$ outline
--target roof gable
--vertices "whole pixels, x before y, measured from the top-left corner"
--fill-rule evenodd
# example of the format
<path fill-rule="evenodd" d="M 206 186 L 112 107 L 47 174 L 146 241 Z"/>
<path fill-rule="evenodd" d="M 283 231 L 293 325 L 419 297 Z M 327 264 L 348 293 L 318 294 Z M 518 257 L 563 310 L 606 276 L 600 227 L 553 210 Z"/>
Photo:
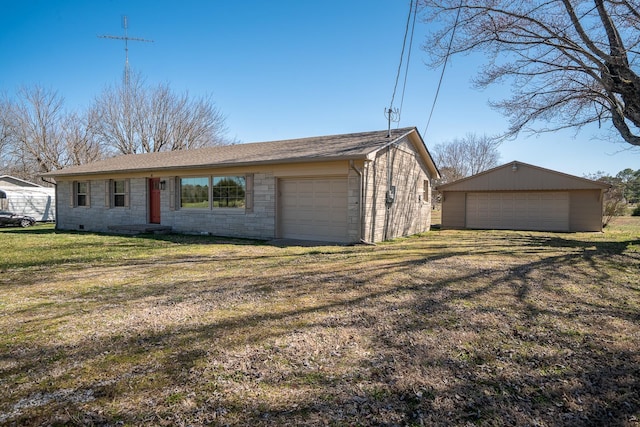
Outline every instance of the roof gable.
<path fill-rule="evenodd" d="M 527 191 L 562 190 L 608 189 L 608 184 L 579 177 L 517 161 L 513 161 L 506 164 L 454 182 L 438 186 L 436 190 L 443 191 Z"/>
<path fill-rule="evenodd" d="M 107 159 L 89 164 L 71 167 L 43 174 L 43 176 L 67 176 L 109 173 L 121 173 L 135 171 L 149 171 L 169 169 L 204 168 L 234 166 L 311 162 L 323 161 L 367 159 L 369 155 L 410 134 L 414 145 L 429 168 L 437 174 L 437 169 L 415 127 L 410 127 L 390 130 L 315 137 L 279 141 L 230 145 L 190 150 L 126 155 Z"/>
<path fill-rule="evenodd" d="M 8 175 L 0 175 L 0 186 L 5 187 L 43 187 L 40 185 Z"/>

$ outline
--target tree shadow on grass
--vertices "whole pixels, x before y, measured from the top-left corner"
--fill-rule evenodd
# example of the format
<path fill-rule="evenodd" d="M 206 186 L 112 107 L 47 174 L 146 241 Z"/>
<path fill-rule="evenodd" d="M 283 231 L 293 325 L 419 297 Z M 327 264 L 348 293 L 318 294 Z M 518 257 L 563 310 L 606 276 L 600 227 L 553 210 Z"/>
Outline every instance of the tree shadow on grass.
<path fill-rule="evenodd" d="M 50 226 L 42 225 L 35 225 L 37 226 L 23 228 L 13 227 L 0 227 L 0 235 L 6 234 L 29 235 L 42 235 L 55 234 L 56 230 Z"/>
<path fill-rule="evenodd" d="M 584 250 L 586 255 L 597 255 L 620 254 L 626 251 L 631 247 L 640 245 L 640 238 L 622 241 L 602 240 L 582 240 L 559 237 L 562 235 L 530 235 L 521 237 L 521 243 L 526 245 L 549 248 L 571 248 Z"/>
<path fill-rule="evenodd" d="M 34 226 L 36 227 L 18 228 L 4 228 L 0 227 L 0 235 L 5 234 L 30 235 L 52 235 L 85 236 L 100 236 L 120 238 L 130 238 L 135 241 L 135 239 L 167 242 L 177 244 L 224 244 L 247 245 L 258 245 L 267 244 L 267 240 L 238 238 L 230 237 L 180 233 L 144 233 L 134 234 L 108 233 L 87 231 L 65 230 L 58 230 L 49 226 Z"/>
<path fill-rule="evenodd" d="M 104 329 L 99 336 L 83 337 L 73 345 L 37 344 L 31 347 L 11 348 L 0 357 L 0 379 L 28 377 L 6 395 L 0 409 L 15 414 L 10 420 L 18 424 L 63 422 L 70 425 L 177 424 L 282 425 L 286 424 L 425 425 L 509 424 L 514 425 L 631 425 L 640 408 L 637 392 L 640 379 L 638 350 L 627 345 L 620 324 L 633 325 L 638 321 L 637 299 L 629 308 L 612 298 L 599 298 L 597 287 L 614 288 L 622 286 L 598 268 L 613 255 L 625 258 L 633 268 L 639 261 L 621 245 L 598 252 L 598 243 L 555 240 L 550 246 L 543 239 L 528 237 L 518 248 L 534 251 L 535 259 L 519 258 L 498 266 L 484 261 L 502 250 L 502 243 L 488 244 L 472 253 L 478 264 L 470 264 L 467 257 L 473 245 L 465 241 L 445 252 L 421 257 L 420 250 L 390 246 L 376 253 L 364 268 L 356 269 L 362 259 L 354 255 L 347 263 L 353 271 L 335 271 L 329 254 L 304 252 L 289 260 L 298 270 L 259 275 L 251 273 L 251 260 L 222 286 L 230 295 L 225 297 L 208 282 L 152 283 L 138 294 L 118 295 L 117 290 L 95 289 L 86 298 L 133 308 L 151 298 L 155 307 L 171 304 L 171 286 L 193 287 L 193 301 L 237 302 L 237 295 L 255 295 L 256 289 L 271 289 L 299 296 L 284 307 L 263 293 L 255 313 L 242 311 L 205 324 L 189 321 L 162 329 L 145 329 L 139 332 Z M 71 391 L 23 415 L 16 413 L 19 403 L 55 392 L 49 384 Z M 435 279 L 424 275 L 423 267 L 436 268 L 447 277 Z M 102 306 L 93 306 L 97 318 Z M 592 288 L 572 289 L 588 283 Z"/>
<path fill-rule="evenodd" d="M 431 290 L 417 290 L 416 299 L 424 301 L 409 308 L 423 310 L 436 318 L 452 312 L 455 320 L 435 326 L 441 337 L 461 335 L 469 340 L 461 345 L 450 344 L 454 350 L 445 361 L 419 355 L 433 353 L 434 347 L 410 350 L 411 343 L 406 340 L 395 340 L 396 354 L 415 354 L 404 363 L 435 370 L 447 369 L 454 385 L 426 394 L 431 397 L 424 400 L 422 392 L 416 409 L 412 408 L 407 417 L 418 416 L 417 424 L 462 425 L 468 422 L 483 424 L 552 424 L 560 422 L 564 425 L 627 425 L 637 421 L 640 399 L 636 392 L 640 387 L 640 351 L 632 343 L 634 334 L 617 339 L 625 330 L 620 324 L 637 325 L 640 320 L 637 297 L 624 281 L 615 280 L 601 268 L 605 263 L 614 268 L 623 264 L 629 273 L 640 266 L 638 254 L 627 249 L 639 241 L 593 243 L 555 237 L 527 237 L 522 244 L 550 250 L 540 259 L 498 269 L 476 286 L 469 275 L 450 283 L 434 284 L 446 293 L 438 295 Z M 423 332 L 429 329 L 425 324 L 402 322 L 394 329 L 400 336 L 410 330 Z M 511 294 L 511 304 L 500 307 L 490 302 L 479 303 L 482 299 L 499 298 Z M 380 337 L 379 346 L 394 346 L 394 337 L 387 334 Z M 388 382 L 403 368 L 402 363 L 392 363 L 393 367 L 387 377 Z M 494 317 L 491 329 L 484 323 L 488 313 Z M 619 300 L 619 296 L 635 298 L 629 305 Z M 554 248 L 569 248 L 569 253 L 556 254 Z M 398 401 L 412 389 L 394 395 Z M 625 275 L 638 283 L 640 275 Z M 475 325 L 463 317 L 480 319 Z M 448 412 L 445 400 L 456 410 Z M 469 303 L 482 308 L 467 309 Z"/>

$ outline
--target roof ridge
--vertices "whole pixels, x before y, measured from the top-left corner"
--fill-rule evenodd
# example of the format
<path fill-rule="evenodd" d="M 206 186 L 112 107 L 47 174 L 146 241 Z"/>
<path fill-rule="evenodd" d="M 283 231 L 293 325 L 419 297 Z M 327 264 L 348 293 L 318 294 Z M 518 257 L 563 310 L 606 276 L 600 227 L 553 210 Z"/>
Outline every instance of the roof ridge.
<path fill-rule="evenodd" d="M 387 135 L 389 130 L 381 130 L 317 136 L 282 140 L 203 147 L 198 149 L 131 154 L 112 157 L 97 162 L 66 168 L 44 174 L 42 176 L 56 176 L 80 174 L 92 174 L 112 172 L 125 172 L 135 170 L 154 170 L 170 168 L 188 168 L 238 166 L 253 164 L 260 164 L 292 162 L 366 159 L 369 154 L 406 135 L 413 131 L 417 131 L 415 127 L 391 129 L 391 139 Z"/>

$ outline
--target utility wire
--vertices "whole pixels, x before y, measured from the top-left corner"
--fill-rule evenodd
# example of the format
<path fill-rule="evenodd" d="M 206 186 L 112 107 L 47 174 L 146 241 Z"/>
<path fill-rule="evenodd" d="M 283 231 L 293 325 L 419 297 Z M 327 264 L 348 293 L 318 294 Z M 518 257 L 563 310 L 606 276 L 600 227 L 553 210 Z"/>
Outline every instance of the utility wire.
<path fill-rule="evenodd" d="M 405 92 L 407 81 L 413 41 L 414 36 L 416 19 L 417 15 L 418 2 L 415 0 L 415 7 L 410 8 L 410 10 L 413 9 L 413 20 L 411 29 L 411 33 L 409 47 L 407 55 L 407 59 L 405 67 L 405 72 L 400 105 L 397 120 L 397 127 L 399 127 Z"/>
<path fill-rule="evenodd" d="M 442 82 L 446 67 L 450 54 L 455 33 L 458 25 L 459 19 L 462 4 L 457 8 L 457 13 L 447 51 L 443 65 L 442 73 L 441 73 L 436 92 L 429 116 L 427 124 L 424 131 L 423 136 L 426 137 L 427 133 L 431 120 L 437 100 Z M 580 20 L 589 14 L 598 7 L 597 5 L 592 8 L 584 13 L 579 19 Z M 572 26 L 572 24 L 569 24 L 559 32 L 563 32 Z"/>
<path fill-rule="evenodd" d="M 400 60 L 395 81 L 394 89 L 389 107 L 390 110 L 392 110 L 394 101 L 396 94 L 397 88 L 401 73 L 407 39 L 409 33 L 409 29 L 411 21 L 411 17 L 413 12 L 413 0 L 411 1 L 409 12 L 406 25 L 404 38 L 401 53 Z"/>
<path fill-rule="evenodd" d="M 461 7 L 458 8 L 451 36 L 448 46 L 442 70 L 437 87 L 436 93 L 434 99 L 426 126 L 422 137 L 426 137 L 427 133 L 436 104 L 442 83 L 448 60 L 449 59 L 452 46 L 460 15 Z"/>

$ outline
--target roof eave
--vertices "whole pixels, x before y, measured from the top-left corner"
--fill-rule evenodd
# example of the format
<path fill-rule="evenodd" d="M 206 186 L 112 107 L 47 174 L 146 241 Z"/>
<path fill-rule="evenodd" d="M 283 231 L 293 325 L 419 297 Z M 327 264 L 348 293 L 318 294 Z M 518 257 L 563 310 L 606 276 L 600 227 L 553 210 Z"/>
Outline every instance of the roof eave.
<path fill-rule="evenodd" d="M 515 164 L 518 165 L 522 165 L 546 172 L 567 177 L 568 178 L 590 183 L 604 190 L 611 188 L 611 185 L 589 179 L 542 167 L 530 164 L 518 160 L 514 160 L 507 163 L 467 177 L 435 187 L 437 191 L 445 191 L 450 187 L 456 186 L 466 181 L 474 180 L 483 175 L 486 175 L 500 169 L 511 167 Z M 467 191 L 465 190 L 450 190 L 453 191 Z M 542 188 L 537 191 L 544 190 Z M 531 191 L 536 191 L 532 189 Z"/>
<path fill-rule="evenodd" d="M 440 173 L 422 137 L 417 128 L 414 127 L 411 131 L 407 132 L 403 137 L 410 134 L 415 134 L 417 138 L 419 143 L 415 145 L 417 145 L 418 150 L 421 154 L 426 163 L 427 166 L 430 170 L 433 179 L 440 179 L 441 177 Z"/>
<path fill-rule="evenodd" d="M 297 163 L 295 164 L 306 163 L 314 163 L 340 161 L 363 160 L 367 160 L 367 155 L 363 154 L 348 156 L 335 156 L 312 158 L 307 157 L 301 158 L 284 159 L 244 162 L 227 162 L 211 164 L 197 165 L 186 165 L 120 169 L 106 169 L 97 171 L 61 173 L 56 173 L 56 170 L 39 176 L 48 177 L 54 177 L 92 176 L 110 174 L 145 173 L 172 170 L 181 171 L 179 170 L 218 169 L 236 167 L 240 168 L 245 167 Z M 62 168 L 60 172 L 65 171 Z"/>

